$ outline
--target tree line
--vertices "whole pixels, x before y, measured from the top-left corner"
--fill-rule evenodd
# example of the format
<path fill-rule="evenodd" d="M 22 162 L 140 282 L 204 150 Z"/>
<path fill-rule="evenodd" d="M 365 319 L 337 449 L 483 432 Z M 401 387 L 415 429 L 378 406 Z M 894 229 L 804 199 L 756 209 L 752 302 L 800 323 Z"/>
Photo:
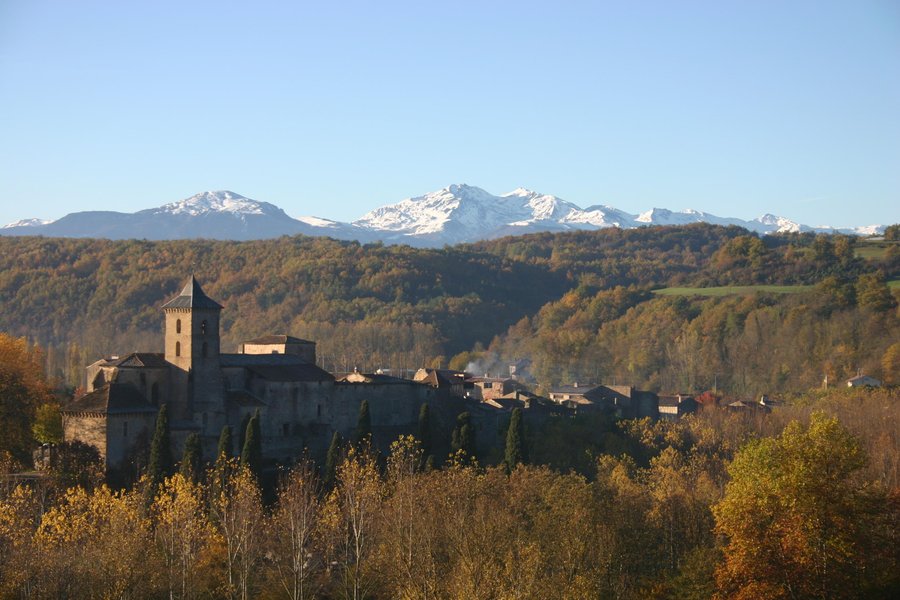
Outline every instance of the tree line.
<path fill-rule="evenodd" d="M 483 468 L 462 449 L 439 468 L 429 465 L 418 437 L 400 436 L 386 457 L 378 457 L 367 443 L 362 414 L 357 438 L 337 452 L 331 476 L 305 458 L 280 473 L 274 496 L 268 499 L 248 456 L 233 460 L 226 452 L 198 471 L 187 466 L 191 452 L 186 452 L 180 469 L 153 482 L 149 476 L 131 490 L 113 490 L 97 481 L 66 489 L 48 489 L 39 485 L 7 485 L 0 495 L 0 597 L 347 598 L 712 598 L 891 598 L 900 588 L 898 573 L 898 400 L 896 391 L 833 391 L 811 395 L 765 418 L 709 410 L 679 422 L 622 421 L 615 427 L 633 444 L 627 453 L 599 453 L 588 476 L 527 463 L 532 443 L 516 448 L 515 438 L 528 435 L 517 425 L 510 427 L 507 463 Z"/>

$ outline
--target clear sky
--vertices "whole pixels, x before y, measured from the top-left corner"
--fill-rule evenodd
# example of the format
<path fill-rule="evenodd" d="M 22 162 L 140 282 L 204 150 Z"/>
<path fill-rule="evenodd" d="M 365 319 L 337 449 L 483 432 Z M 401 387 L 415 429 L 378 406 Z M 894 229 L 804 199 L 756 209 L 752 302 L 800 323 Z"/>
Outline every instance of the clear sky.
<path fill-rule="evenodd" d="M 584 207 L 602 202 L 634 213 L 654 207 L 689 208 L 749 219 L 770 211 L 810 225 L 858 225 L 900 222 L 900 2 L 893 0 L 582 2 L 559 1 L 267 2 L 0 0 L 0 224 L 26 217 L 56 218 L 76 210 L 135 211 L 182 199 L 206 189 L 227 189 L 281 206 L 289 214 L 352 220 L 374 207 L 458 183 L 468 183 L 498 194 L 520 186 L 556 195 Z"/>

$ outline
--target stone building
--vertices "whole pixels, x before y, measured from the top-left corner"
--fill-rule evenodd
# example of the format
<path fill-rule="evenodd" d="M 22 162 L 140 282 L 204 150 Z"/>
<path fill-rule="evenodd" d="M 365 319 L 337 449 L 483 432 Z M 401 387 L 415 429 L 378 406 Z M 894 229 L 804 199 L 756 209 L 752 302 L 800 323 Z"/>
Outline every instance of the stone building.
<path fill-rule="evenodd" d="M 212 460 L 222 428 L 229 424 L 237 440 L 239 427 L 252 412 L 260 411 L 264 458 L 279 462 L 291 462 L 306 449 L 314 456 L 323 455 L 334 430 L 349 438 L 356 426 L 359 406 L 364 398 L 369 402 L 375 444 L 386 447 L 398 434 L 414 432 L 421 403 L 434 399 L 438 391 L 425 384 L 389 382 L 372 377 L 340 380 L 316 366 L 315 343 L 285 335 L 270 335 L 241 343 L 237 354 L 220 352 L 220 315 L 223 307 L 206 295 L 193 275 L 179 295 L 163 306 L 165 325 L 164 353 L 135 353 L 122 357 L 103 358 L 87 367 L 87 390 L 62 410 L 65 440 L 80 440 L 96 447 L 111 471 L 140 467 L 140 458 L 149 445 L 159 407 L 167 403 L 173 444 L 173 456 L 180 457 L 186 437 L 191 433 L 200 434 L 205 458 Z"/>
<path fill-rule="evenodd" d="M 561 386 L 551 389 L 549 393 L 550 400 L 575 409 L 582 412 L 593 410 L 602 410 L 610 412 L 621 418 L 637 418 L 650 417 L 655 419 L 659 417 L 659 409 L 658 396 L 653 392 L 638 390 L 632 386 L 606 385 L 585 385 L 576 383 L 568 386 Z"/>

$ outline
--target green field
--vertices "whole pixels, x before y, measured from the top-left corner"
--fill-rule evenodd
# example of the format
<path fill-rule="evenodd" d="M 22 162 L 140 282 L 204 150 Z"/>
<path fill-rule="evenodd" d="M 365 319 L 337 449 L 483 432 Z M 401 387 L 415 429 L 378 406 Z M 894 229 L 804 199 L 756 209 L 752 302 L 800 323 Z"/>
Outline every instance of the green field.
<path fill-rule="evenodd" d="M 894 289 L 900 289 L 900 280 L 893 280 L 888 282 L 888 286 L 893 290 Z"/>
<path fill-rule="evenodd" d="M 805 292 L 814 289 L 813 285 L 753 285 L 751 286 L 730 286 L 699 288 L 675 287 L 653 290 L 654 294 L 669 296 L 695 296 L 718 297 L 732 295 L 746 295 L 758 293 L 767 293 L 784 294 Z"/>
<path fill-rule="evenodd" d="M 857 243 L 855 250 L 855 254 L 857 257 L 869 260 L 879 260 L 883 258 L 888 248 L 893 245 L 898 245 L 898 242 L 880 239 L 878 240 L 862 240 Z"/>

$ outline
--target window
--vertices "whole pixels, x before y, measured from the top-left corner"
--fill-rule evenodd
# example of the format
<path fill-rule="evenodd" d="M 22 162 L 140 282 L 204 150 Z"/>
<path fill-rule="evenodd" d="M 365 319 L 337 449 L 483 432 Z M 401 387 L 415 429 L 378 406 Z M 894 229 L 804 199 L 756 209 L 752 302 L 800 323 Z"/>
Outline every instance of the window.
<path fill-rule="evenodd" d="M 317 417 L 321 417 L 322 412 L 322 408 L 321 405 L 317 405 Z"/>
<path fill-rule="evenodd" d="M 201 326 L 200 331 L 201 335 L 206 335 L 207 326 L 207 322 L 208 321 L 204 320 L 201 322 Z"/>
<path fill-rule="evenodd" d="M 176 333 L 180 334 L 181 332 L 181 321 L 182 320 L 178 319 L 176 321 Z"/>
<path fill-rule="evenodd" d="M 203 341 L 201 349 L 201 353 L 203 358 L 206 358 L 208 354 L 208 345 L 205 341 L 204 343 Z"/>
<path fill-rule="evenodd" d="M 181 354 L 181 346 L 180 342 L 176 342 L 175 347 L 175 356 L 180 358 Z"/>

